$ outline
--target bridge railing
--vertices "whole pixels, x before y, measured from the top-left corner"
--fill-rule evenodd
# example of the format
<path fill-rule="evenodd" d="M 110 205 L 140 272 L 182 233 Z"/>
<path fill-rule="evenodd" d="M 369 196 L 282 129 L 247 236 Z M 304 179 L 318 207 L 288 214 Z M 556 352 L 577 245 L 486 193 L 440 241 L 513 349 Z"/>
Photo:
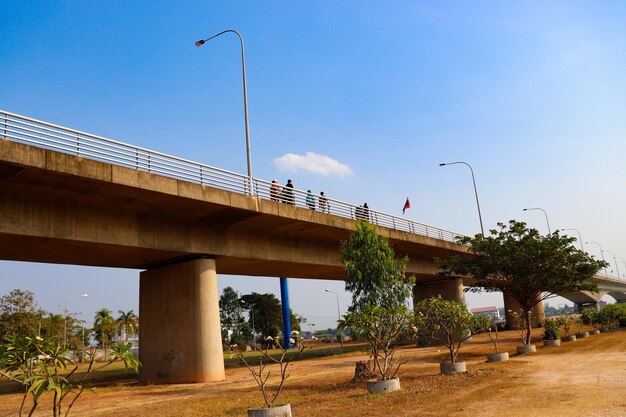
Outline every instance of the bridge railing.
<path fill-rule="evenodd" d="M 60 126 L 0 110 L 0 138 L 100 161 L 137 170 L 204 185 L 228 191 L 245 194 L 319 211 L 346 218 L 366 220 L 372 223 L 389 228 L 453 242 L 459 234 L 370 209 L 296 189 L 289 190 L 279 183 L 275 186 L 270 182 L 260 179 L 254 178 L 251 184 L 245 175 L 180 158 L 80 131 Z"/>

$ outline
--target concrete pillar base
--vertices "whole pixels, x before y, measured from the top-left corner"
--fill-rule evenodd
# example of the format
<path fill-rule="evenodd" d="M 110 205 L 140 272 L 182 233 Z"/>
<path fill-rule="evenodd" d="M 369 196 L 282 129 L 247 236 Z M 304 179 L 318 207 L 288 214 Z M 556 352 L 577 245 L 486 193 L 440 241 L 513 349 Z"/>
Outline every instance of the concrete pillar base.
<path fill-rule="evenodd" d="M 459 278 L 452 278 L 439 281 L 420 283 L 416 283 L 413 290 L 413 299 L 415 304 L 422 300 L 430 298 L 434 296 L 440 295 L 443 299 L 455 301 L 465 304 L 465 299 L 462 280 Z"/>
<path fill-rule="evenodd" d="M 507 328 L 512 329 L 518 329 L 518 324 L 511 312 L 518 312 L 518 314 L 522 315 L 523 311 L 519 303 L 508 294 L 503 294 L 506 318 L 507 324 Z M 534 329 L 545 321 L 545 316 L 543 302 L 539 302 L 531 309 L 531 325 Z"/>
<path fill-rule="evenodd" d="M 146 384 L 215 382 L 225 380 L 220 324 L 216 269 L 214 259 L 199 259 L 141 272 L 140 278 L 140 295 L 139 358 L 142 364 L 139 371 L 139 381 Z"/>

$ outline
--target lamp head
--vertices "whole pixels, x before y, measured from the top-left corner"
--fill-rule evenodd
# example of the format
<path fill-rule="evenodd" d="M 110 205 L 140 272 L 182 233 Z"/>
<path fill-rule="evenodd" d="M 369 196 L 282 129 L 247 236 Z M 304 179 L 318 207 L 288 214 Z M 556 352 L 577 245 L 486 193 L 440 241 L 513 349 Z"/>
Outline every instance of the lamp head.
<path fill-rule="evenodd" d="M 329 289 L 325 289 L 325 292 L 330 292 L 330 290 Z"/>
<path fill-rule="evenodd" d="M 197 40 L 199 41 L 195 42 L 195 46 L 198 47 L 202 46 L 205 42 L 205 40 Z"/>
<path fill-rule="evenodd" d="M 445 163 L 441 163 L 439 164 L 440 168 L 441 166 L 445 166 L 447 164 Z"/>
<path fill-rule="evenodd" d="M 523 211 L 527 211 L 529 209 L 525 208 L 524 207 Z"/>
<path fill-rule="evenodd" d="M 79 296 L 84 297 L 88 297 L 88 294 L 82 294 Z"/>

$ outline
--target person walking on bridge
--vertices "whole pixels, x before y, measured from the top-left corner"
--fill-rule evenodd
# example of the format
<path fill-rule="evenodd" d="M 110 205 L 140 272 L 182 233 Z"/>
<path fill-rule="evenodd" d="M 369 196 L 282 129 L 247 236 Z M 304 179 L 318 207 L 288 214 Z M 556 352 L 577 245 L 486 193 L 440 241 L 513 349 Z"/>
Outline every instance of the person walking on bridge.
<path fill-rule="evenodd" d="M 283 203 L 293 205 L 295 205 L 294 192 L 294 187 L 291 179 L 288 179 L 287 183 L 283 188 Z"/>
<path fill-rule="evenodd" d="M 312 195 L 311 190 L 307 190 L 306 203 L 307 207 L 312 210 L 315 210 L 315 206 L 316 206 L 315 202 L 315 198 L 313 194 Z"/>
<path fill-rule="evenodd" d="M 279 201 L 280 199 L 280 185 L 279 185 L 277 180 L 273 180 L 271 184 L 270 191 L 270 196 L 272 201 Z"/>
<path fill-rule="evenodd" d="M 323 191 L 320 194 L 318 201 L 319 208 L 321 212 L 331 213 L 330 212 L 330 208 L 327 197 L 325 195 Z"/>

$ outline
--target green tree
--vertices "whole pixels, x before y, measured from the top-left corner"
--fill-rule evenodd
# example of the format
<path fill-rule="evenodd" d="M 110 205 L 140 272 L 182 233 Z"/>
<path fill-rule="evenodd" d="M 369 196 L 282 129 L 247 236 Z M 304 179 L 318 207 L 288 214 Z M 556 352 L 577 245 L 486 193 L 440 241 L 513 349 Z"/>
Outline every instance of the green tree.
<path fill-rule="evenodd" d="M 229 345 L 236 345 L 243 350 L 250 340 L 252 335 L 252 331 L 250 325 L 245 321 L 244 312 L 244 306 L 241 301 L 239 293 L 231 287 L 225 287 L 219 301 L 220 307 L 220 314 L 222 333 L 222 340 L 225 350 L 231 349 Z"/>
<path fill-rule="evenodd" d="M 270 336 L 274 338 L 279 334 L 282 328 L 282 313 L 280 301 L 271 293 L 261 294 L 255 292 L 244 295 L 239 299 L 244 309 L 251 313 L 248 322 L 251 327 L 254 327 L 256 331 L 265 337 Z"/>
<path fill-rule="evenodd" d="M 53 417 L 67 416 L 78 399 L 85 389 L 91 389 L 87 379 L 94 369 L 95 355 L 95 349 L 89 352 L 91 358 L 87 368 L 80 376 L 76 374 L 79 364 L 68 359 L 69 350 L 63 347 L 56 338 L 44 338 L 34 335 L 23 337 L 7 337 L 0 347 L 0 376 L 21 384 L 24 390 L 18 414 L 21 417 L 26 406 L 26 400 L 30 395 L 32 403 L 28 416 L 33 415 L 39 404 L 39 399 L 44 392 L 48 391 L 52 392 L 52 413 Z M 119 344 L 112 347 L 113 355 L 111 360 L 101 365 L 98 369 L 109 365 L 118 359 L 122 360 L 126 368 L 131 368 L 137 371 L 140 362 L 130 353 L 131 344 Z"/>
<path fill-rule="evenodd" d="M 111 314 L 111 311 L 106 308 L 102 308 L 95 313 L 93 330 L 95 339 L 99 347 L 102 347 L 106 352 L 110 344 L 115 333 L 116 323 Z"/>
<path fill-rule="evenodd" d="M 491 321 L 489 317 L 484 315 L 474 316 L 469 312 L 464 304 L 455 301 L 442 299 L 440 296 L 424 299 L 415 305 L 416 321 L 417 327 L 421 336 L 428 340 L 434 340 L 442 343 L 448 348 L 450 356 L 450 362 L 455 364 L 459 352 L 464 342 L 473 335 L 484 331 L 491 326 Z"/>
<path fill-rule="evenodd" d="M 469 252 L 474 256 L 439 259 L 438 263 L 444 275 L 455 274 L 471 276 L 476 283 L 468 290 L 474 292 L 493 292 L 500 291 L 510 296 L 520 304 L 524 316 L 522 321 L 525 331 L 522 338 L 524 345 L 530 344 L 531 328 L 530 313 L 535 305 L 556 294 L 562 294 L 584 290 L 597 291 L 597 286 L 589 281 L 598 271 L 607 265 L 604 261 L 598 261 L 585 252 L 576 249 L 573 245 L 576 239 L 560 235 L 558 231 L 544 237 L 535 229 L 528 229 L 525 223 L 511 220 L 508 225 L 498 222 L 498 229 L 492 229 L 487 237 L 479 233 L 473 237 L 459 237 L 458 242 L 469 246 Z"/>
<path fill-rule="evenodd" d="M 354 338 L 367 342 L 369 351 L 374 361 L 374 372 L 377 372 L 381 380 L 387 380 L 395 377 L 400 367 L 406 361 L 395 356 L 396 351 L 400 344 L 411 340 L 414 332 L 413 324 L 414 314 L 406 305 L 399 305 L 384 307 L 373 305 L 365 305 L 357 311 L 349 311 L 345 314 L 343 319 L 339 321 L 338 326 L 341 331 L 349 329 Z"/>
<path fill-rule="evenodd" d="M 126 312 L 118 309 L 119 318 L 118 316 L 117 323 L 121 333 L 122 331 L 124 335 L 124 341 L 128 342 L 129 335 L 134 336 L 136 329 L 136 325 L 138 316 L 134 312 L 134 310 L 130 310 Z"/>
<path fill-rule="evenodd" d="M 352 293 L 352 304 L 348 310 L 357 311 L 367 306 L 393 307 L 405 304 L 407 299 L 411 294 L 415 281 L 413 277 L 407 278 L 404 271 L 409 258 L 396 259 L 394 251 L 386 237 L 378 235 L 375 227 L 366 222 L 359 221 L 350 236 L 349 240 L 341 242 L 341 260 L 346 272 L 345 289 Z"/>
<path fill-rule="evenodd" d="M 7 295 L 0 297 L 0 340 L 6 336 L 21 337 L 25 337 L 29 335 L 35 330 L 38 334 L 41 324 L 44 313 L 38 306 L 33 292 L 19 289 L 14 289 Z"/>

